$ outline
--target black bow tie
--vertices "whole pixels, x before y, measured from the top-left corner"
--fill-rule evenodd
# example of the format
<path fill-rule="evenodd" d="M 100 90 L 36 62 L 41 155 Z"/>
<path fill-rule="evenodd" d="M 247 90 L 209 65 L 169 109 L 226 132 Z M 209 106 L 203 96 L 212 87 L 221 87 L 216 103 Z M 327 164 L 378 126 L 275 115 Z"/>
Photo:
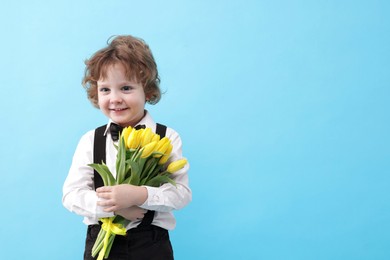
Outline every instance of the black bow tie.
<path fill-rule="evenodd" d="M 119 134 L 122 132 L 123 128 L 123 127 L 117 124 L 113 123 L 111 123 L 110 126 L 110 130 L 111 136 L 113 141 L 118 141 L 119 137 Z M 146 128 L 145 127 L 145 125 L 138 125 L 134 127 L 137 130 Z"/>

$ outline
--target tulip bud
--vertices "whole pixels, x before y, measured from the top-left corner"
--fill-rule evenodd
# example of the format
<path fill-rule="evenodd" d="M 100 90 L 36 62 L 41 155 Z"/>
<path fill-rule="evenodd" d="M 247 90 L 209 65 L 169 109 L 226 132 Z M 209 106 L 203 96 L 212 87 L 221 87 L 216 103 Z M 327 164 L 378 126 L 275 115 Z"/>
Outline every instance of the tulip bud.
<path fill-rule="evenodd" d="M 162 149 L 166 143 L 170 143 L 170 140 L 166 137 L 162 138 L 158 143 L 156 149 L 157 151 L 161 151 Z M 167 149 L 167 148 L 168 147 L 164 148 Z"/>
<path fill-rule="evenodd" d="M 161 155 L 166 153 L 167 150 L 171 144 L 168 142 L 165 143 L 165 144 L 160 147 L 157 147 L 156 151 L 160 153 Z"/>
<path fill-rule="evenodd" d="M 141 142 L 141 147 L 143 147 L 150 143 L 151 143 L 151 142 L 153 135 L 153 134 L 150 128 L 147 128 L 143 130 L 140 136 Z"/>
<path fill-rule="evenodd" d="M 149 143 L 142 148 L 143 149 L 142 151 L 141 158 L 146 158 L 150 156 L 152 156 L 150 155 L 154 152 L 155 146 L 156 148 L 157 142 L 155 141 L 150 143 Z"/>
<path fill-rule="evenodd" d="M 131 131 L 132 131 L 132 127 L 130 126 L 125 128 L 124 128 L 121 134 L 122 138 L 125 140 L 125 144 L 126 143 Z"/>
<path fill-rule="evenodd" d="M 140 143 L 140 141 L 139 134 L 140 134 L 139 130 L 137 130 L 133 129 L 129 136 L 127 140 L 127 147 L 130 149 L 137 149 Z"/>
<path fill-rule="evenodd" d="M 151 142 L 156 141 L 158 141 L 156 142 L 160 141 L 160 136 L 158 134 L 154 134 L 152 138 Z"/>
<path fill-rule="evenodd" d="M 181 169 L 187 164 L 187 160 L 183 158 L 183 159 L 178 160 L 174 162 L 170 163 L 166 171 L 172 173 L 173 173 Z"/>
<path fill-rule="evenodd" d="M 170 144 L 168 148 L 165 152 L 164 155 L 162 155 L 158 163 L 158 164 L 163 165 L 167 162 L 169 158 L 173 148 L 174 147 Z M 154 156 L 157 158 L 159 157 Z"/>
<path fill-rule="evenodd" d="M 165 153 L 168 148 L 170 144 L 170 140 L 166 137 L 163 137 L 158 143 L 155 150 L 156 151 L 156 155 L 155 153 L 154 157 L 157 158 L 161 157 Z"/>

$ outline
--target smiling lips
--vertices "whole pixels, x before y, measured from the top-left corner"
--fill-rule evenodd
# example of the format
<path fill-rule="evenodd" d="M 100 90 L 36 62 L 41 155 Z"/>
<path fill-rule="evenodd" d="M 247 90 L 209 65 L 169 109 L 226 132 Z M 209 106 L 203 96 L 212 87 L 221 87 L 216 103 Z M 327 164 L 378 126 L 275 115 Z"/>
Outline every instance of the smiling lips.
<path fill-rule="evenodd" d="M 118 112 L 128 109 L 126 108 L 113 108 L 109 110 L 112 110 L 110 111 Z"/>

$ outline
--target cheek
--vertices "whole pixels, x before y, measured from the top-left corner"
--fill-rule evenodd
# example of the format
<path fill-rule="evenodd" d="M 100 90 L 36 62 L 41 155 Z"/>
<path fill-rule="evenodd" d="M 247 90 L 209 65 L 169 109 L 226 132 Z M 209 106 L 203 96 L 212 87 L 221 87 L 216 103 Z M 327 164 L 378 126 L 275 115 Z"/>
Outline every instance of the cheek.
<path fill-rule="evenodd" d="M 142 93 L 137 93 L 137 95 L 132 95 L 127 98 L 127 101 L 132 104 L 135 105 L 143 105 L 145 102 L 145 95 Z"/>
<path fill-rule="evenodd" d="M 145 96 L 140 96 L 137 100 L 138 105 L 144 107 L 146 102 Z"/>
<path fill-rule="evenodd" d="M 148 98 L 149 94 L 148 96 L 145 92 L 142 91 L 142 93 L 140 93 L 139 100 L 143 102 L 144 104 L 145 102 Z"/>
<path fill-rule="evenodd" d="M 98 95 L 97 98 L 97 103 L 100 108 L 104 108 L 104 107 L 107 103 L 107 98 L 103 97 L 105 96 Z"/>

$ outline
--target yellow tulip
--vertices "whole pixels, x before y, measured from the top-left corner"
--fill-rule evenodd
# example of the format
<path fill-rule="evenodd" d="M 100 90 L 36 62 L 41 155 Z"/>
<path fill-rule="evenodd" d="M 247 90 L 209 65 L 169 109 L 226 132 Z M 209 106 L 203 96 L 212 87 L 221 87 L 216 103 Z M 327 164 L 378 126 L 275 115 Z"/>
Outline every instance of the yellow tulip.
<path fill-rule="evenodd" d="M 138 147 L 140 143 L 140 139 L 139 137 L 140 131 L 138 130 L 133 129 L 129 136 L 127 140 L 127 147 L 130 149 L 134 149 L 138 148 Z"/>
<path fill-rule="evenodd" d="M 159 165 L 163 165 L 168 161 L 169 157 L 170 156 L 163 155 L 160 159 L 158 163 Z"/>
<path fill-rule="evenodd" d="M 142 151 L 141 158 L 146 158 L 150 156 L 154 151 L 155 147 L 156 147 L 157 143 L 155 140 L 154 142 L 152 142 L 144 146 Z"/>
<path fill-rule="evenodd" d="M 130 143 L 132 139 L 130 137 L 134 131 L 137 131 L 133 128 L 128 130 L 123 130 L 126 132 L 123 135 L 124 141 L 125 139 L 126 148 L 129 149 L 130 147 Z M 125 137 L 126 136 L 128 137 Z"/>
<path fill-rule="evenodd" d="M 165 151 L 162 151 L 163 148 L 166 143 L 170 143 L 170 140 L 166 137 L 163 138 L 159 141 L 157 145 L 156 150 L 161 152 L 164 153 Z M 166 151 L 167 147 L 165 147 L 165 149 Z"/>
<path fill-rule="evenodd" d="M 162 165 L 166 163 L 168 160 L 172 151 L 173 147 L 171 144 L 170 144 L 168 148 L 165 152 L 164 155 L 162 155 L 158 163 L 158 164 Z M 155 156 L 155 158 L 159 158 L 157 157 Z"/>
<path fill-rule="evenodd" d="M 125 128 L 124 128 L 121 135 L 122 137 L 125 141 L 125 143 L 126 143 L 131 131 L 132 131 L 132 127 L 130 126 Z"/>
<path fill-rule="evenodd" d="M 179 160 L 178 160 L 169 164 L 167 170 L 165 171 L 172 173 L 173 173 L 181 169 L 187 164 L 187 160 L 184 158 Z"/>
<path fill-rule="evenodd" d="M 160 141 L 160 136 L 158 134 L 154 134 L 152 138 L 151 142 L 154 141 L 158 141 L 156 142 Z"/>
<path fill-rule="evenodd" d="M 165 144 L 160 147 L 158 147 L 156 148 L 156 152 L 158 152 L 162 154 L 165 154 L 170 145 L 171 145 L 170 142 L 166 142 Z"/>
<path fill-rule="evenodd" d="M 164 154 L 171 144 L 170 145 L 170 140 L 168 138 L 164 137 L 158 143 L 155 150 L 156 154 L 155 153 L 154 158 L 158 158 L 162 156 Z"/>
<path fill-rule="evenodd" d="M 141 142 L 141 147 L 143 147 L 150 143 L 151 143 L 151 142 L 153 135 L 153 134 L 150 128 L 146 128 L 145 130 L 144 128 L 140 136 Z"/>
<path fill-rule="evenodd" d="M 172 144 L 169 144 L 169 146 L 167 150 L 165 151 L 164 155 L 170 156 L 171 153 L 173 148 Z"/>

